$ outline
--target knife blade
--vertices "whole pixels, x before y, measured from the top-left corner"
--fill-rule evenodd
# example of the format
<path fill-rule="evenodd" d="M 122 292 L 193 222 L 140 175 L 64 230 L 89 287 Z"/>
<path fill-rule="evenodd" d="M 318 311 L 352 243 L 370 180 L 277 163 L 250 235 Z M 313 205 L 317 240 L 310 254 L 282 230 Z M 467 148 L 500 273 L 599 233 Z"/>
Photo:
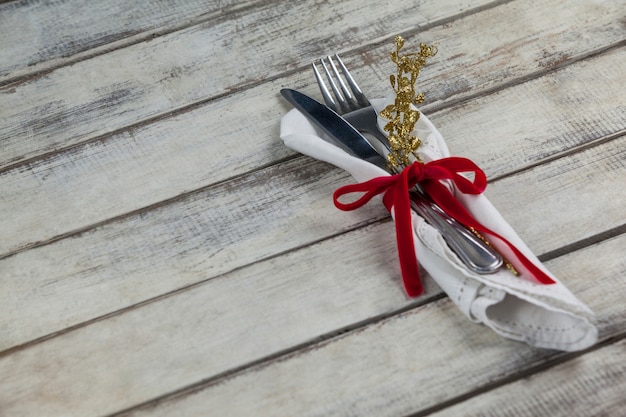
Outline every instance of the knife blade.
<path fill-rule="evenodd" d="M 286 89 L 281 89 L 281 93 L 290 103 L 310 120 L 315 125 L 328 135 L 334 144 L 338 146 L 348 153 L 359 158 L 367 161 L 386 170 L 386 160 L 380 154 L 363 136 L 360 132 L 331 109 L 300 92 L 295 90 Z"/>
<path fill-rule="evenodd" d="M 433 226 L 437 228 L 448 245 L 471 271 L 481 274 L 493 273 L 503 265 L 503 258 L 491 247 L 454 219 L 441 210 L 432 200 L 421 192 L 418 188 L 414 187 L 410 192 L 412 208 Z M 338 145 L 350 154 L 389 171 L 386 163 L 384 147 L 379 146 L 375 148 L 360 132 L 333 110 L 308 96 L 298 91 L 290 89 L 281 89 L 281 94 L 316 126 L 334 140 L 334 144 Z"/>

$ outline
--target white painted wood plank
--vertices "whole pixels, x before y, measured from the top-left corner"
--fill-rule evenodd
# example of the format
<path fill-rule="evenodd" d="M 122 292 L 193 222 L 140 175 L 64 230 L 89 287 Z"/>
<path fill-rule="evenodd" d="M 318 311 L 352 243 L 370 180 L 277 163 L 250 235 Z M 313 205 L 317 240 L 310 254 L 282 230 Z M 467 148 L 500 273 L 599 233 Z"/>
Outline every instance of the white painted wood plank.
<path fill-rule="evenodd" d="M 0 3 L 0 83 L 5 83 L 13 79 L 66 64 L 87 55 L 100 53 L 144 40 L 212 18 L 217 18 L 228 12 L 252 5 L 259 1 L 231 1 L 179 0 L 165 2 L 113 0 L 105 2 L 86 2 L 79 0 L 71 0 L 51 2 L 37 0 Z"/>
<path fill-rule="evenodd" d="M 244 92 L 142 127 L 124 131 L 104 141 L 91 142 L 59 154 L 0 173 L 0 223 L 5 236 L 0 243 L 0 253 L 5 253 L 85 227 L 227 179 L 294 155 L 279 139 L 279 121 L 289 108 L 277 95 L 283 81 L 276 81 Z M 303 82 L 306 77 L 302 74 L 289 78 L 289 82 Z M 237 108 L 246 112 L 246 123 L 241 123 L 242 113 Z M 23 213 L 16 217 L 15 212 Z"/>
<path fill-rule="evenodd" d="M 618 416 L 626 410 L 626 343 L 622 340 L 616 343 L 568 361 L 556 367 L 476 397 L 431 415 L 433 417 L 475 416 L 492 417 L 531 417 L 540 416 L 563 417 Z"/>
<path fill-rule="evenodd" d="M 47 415 L 105 415 L 197 383 L 227 370 L 280 351 L 376 313 L 385 313 L 408 304 L 398 282 L 383 273 L 393 262 L 379 250 L 393 246 L 393 233 L 384 225 L 378 225 L 239 270 L 187 291 L 15 352 L 0 359 L 0 373 L 6 377 L 0 401 L 9 415 L 34 415 L 45 409 Z M 312 346 L 275 361 L 141 409 L 131 415 L 195 415 L 206 415 L 207 410 L 218 410 L 224 415 L 405 415 L 555 357 L 555 354 L 501 338 L 486 328 L 469 323 L 449 300 L 444 299 Z M 548 266 L 597 313 L 603 339 L 622 332 L 626 317 L 619 301 L 626 295 L 620 279 L 626 271 L 625 259 L 614 256 L 625 243 L 625 235 L 550 262 Z M 372 232 L 381 233 L 381 246 L 367 244 Z M 589 277 L 578 272 L 582 270 L 594 270 L 594 285 L 588 285 Z M 436 291 L 429 281 L 428 292 Z"/>
<path fill-rule="evenodd" d="M 0 138 L 4 151 L 1 156 L 1 165 L 15 163 L 75 144 L 237 89 L 242 89 L 291 69 L 301 67 L 325 53 L 350 49 L 390 36 L 389 32 L 448 18 L 470 7 L 464 4 L 435 2 L 420 3 L 419 9 L 409 4 L 393 10 L 393 18 L 388 18 L 389 6 L 376 1 L 369 6 L 359 1 L 334 3 L 326 8 L 317 7 L 312 15 L 312 3 L 287 3 L 256 8 L 241 15 L 233 13 L 228 20 L 200 25 L 56 70 L 46 75 L 0 90 L 0 106 L 3 122 Z M 514 2 L 456 21 L 454 27 L 444 25 L 423 31 L 415 39 L 445 42 L 447 55 L 440 58 L 424 81 L 432 100 L 470 96 L 502 85 L 503 80 L 527 77 L 550 66 L 543 57 L 563 56 L 580 57 L 624 39 L 616 20 L 622 5 L 622 0 L 606 0 L 594 3 L 554 0 L 526 9 Z M 385 47 L 363 53 L 370 62 L 376 62 L 387 56 L 389 48 Z M 548 38 L 558 49 L 545 51 L 537 43 L 543 44 Z M 522 26 L 510 27 L 514 22 L 524 22 Z M 247 59 L 229 59 L 234 54 Z M 554 8 L 563 8 L 561 13 L 553 13 Z M 325 30 L 308 31 L 306 27 Z M 572 31 L 580 35 L 572 38 Z M 483 59 L 493 55 L 497 59 Z"/>
<path fill-rule="evenodd" d="M 280 118 L 289 108 L 276 92 L 284 85 L 304 85 L 310 75 L 308 70 L 285 79 L 270 82 L 198 108 L 148 125 L 120 133 L 103 141 L 89 143 L 43 160 L 22 165 L 0 173 L 0 229 L 5 230 L 5 237 L 0 243 L 0 253 L 8 253 L 38 242 L 46 241 L 169 198 L 178 194 L 224 180 L 292 154 L 279 139 L 278 125 Z M 524 165 L 626 129 L 626 107 L 618 86 L 626 82 L 625 73 L 612 70 L 625 59 L 626 50 L 618 49 L 584 61 L 529 82 L 429 115 L 444 134 L 453 153 L 474 159 L 489 175 L 503 175 Z M 236 108 L 254 109 L 246 118 L 247 124 L 241 124 L 241 113 Z"/>
<path fill-rule="evenodd" d="M 333 190 L 351 180 L 342 172 L 328 169 L 328 165 L 298 159 L 221 185 L 151 211 L 130 216 L 74 237 L 20 253 L 0 261 L 4 277 L 0 294 L 0 330 L 3 335 L 1 349 L 7 349 L 197 282 L 206 280 L 291 249 L 306 245 L 374 220 L 387 217 L 382 205 L 372 204 L 356 212 L 343 213 L 334 208 L 331 199 Z M 623 208 L 626 203 L 626 195 L 606 192 L 622 182 L 626 166 L 620 163 L 626 150 L 626 136 L 581 153 L 577 158 L 586 162 L 571 171 L 568 159 L 561 159 L 516 176 L 498 181 L 490 190 L 492 202 L 498 207 L 506 207 L 502 212 L 538 254 L 552 250 L 624 224 Z M 538 202 L 528 203 L 519 197 L 534 191 L 533 199 L 540 201 L 547 191 L 539 187 L 552 187 L 550 197 L 543 202 L 560 211 L 539 215 Z M 396 270 L 382 278 L 400 286 Z M 581 179 L 595 175 L 595 184 L 591 186 Z M 558 202 L 567 202 L 570 208 L 561 208 Z M 367 264 L 370 258 L 366 256 L 360 261 Z M 560 227 L 575 222 L 576 227 Z M 388 254 L 395 259 L 395 249 Z"/>

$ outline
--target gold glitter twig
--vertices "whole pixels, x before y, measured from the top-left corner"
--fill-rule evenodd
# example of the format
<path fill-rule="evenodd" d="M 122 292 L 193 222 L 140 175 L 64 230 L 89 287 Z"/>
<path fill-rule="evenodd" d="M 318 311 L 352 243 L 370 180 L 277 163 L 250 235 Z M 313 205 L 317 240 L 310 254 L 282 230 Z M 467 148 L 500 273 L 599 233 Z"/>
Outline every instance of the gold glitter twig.
<path fill-rule="evenodd" d="M 391 85 L 397 95 L 393 104 L 389 105 L 381 111 L 380 115 L 389 121 L 383 129 L 389 134 L 388 138 L 391 150 L 388 156 L 388 162 L 394 170 L 400 166 L 407 166 L 411 164 L 410 156 L 420 160 L 415 152 L 421 144 L 421 140 L 412 134 L 415 125 L 419 119 L 421 113 L 410 105 L 420 105 L 424 100 L 424 93 L 415 93 L 415 84 L 421 69 L 426 63 L 427 58 L 434 56 L 437 51 L 435 47 L 420 43 L 420 52 L 414 53 L 401 54 L 401 50 L 404 46 L 404 39 L 400 36 L 396 36 L 395 41 L 396 50 L 391 53 L 391 60 L 397 65 L 397 75 L 390 75 Z"/>

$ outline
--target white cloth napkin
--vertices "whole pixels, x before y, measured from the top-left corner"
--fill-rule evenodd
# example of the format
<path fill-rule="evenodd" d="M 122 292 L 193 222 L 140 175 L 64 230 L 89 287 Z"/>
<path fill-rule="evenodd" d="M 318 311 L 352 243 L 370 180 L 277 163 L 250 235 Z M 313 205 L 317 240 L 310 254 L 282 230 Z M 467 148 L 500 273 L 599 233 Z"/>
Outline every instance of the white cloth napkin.
<path fill-rule="evenodd" d="M 581 302 L 555 277 L 546 269 L 484 195 L 465 195 L 455 189 L 454 194 L 475 218 L 487 227 L 505 237 L 554 280 L 556 284 L 545 285 L 515 276 L 505 268 L 493 274 L 481 275 L 469 271 L 445 243 L 439 232 L 413 212 L 412 216 L 415 250 L 418 261 L 449 297 L 471 321 L 484 324 L 500 335 L 514 340 L 523 341 L 536 347 L 568 351 L 582 350 L 597 343 L 597 329 L 592 322 L 593 312 Z M 389 173 L 367 162 L 351 156 L 341 149 L 323 140 L 322 135 L 301 113 L 293 109 L 282 118 L 280 135 L 285 145 L 301 153 L 332 164 L 347 171 L 360 183 Z M 422 114 L 416 126 L 416 134 L 423 141 L 418 151 L 424 162 L 450 156 L 446 143 L 433 124 Z M 375 100 L 371 103 L 378 111 L 385 105 L 385 100 Z"/>

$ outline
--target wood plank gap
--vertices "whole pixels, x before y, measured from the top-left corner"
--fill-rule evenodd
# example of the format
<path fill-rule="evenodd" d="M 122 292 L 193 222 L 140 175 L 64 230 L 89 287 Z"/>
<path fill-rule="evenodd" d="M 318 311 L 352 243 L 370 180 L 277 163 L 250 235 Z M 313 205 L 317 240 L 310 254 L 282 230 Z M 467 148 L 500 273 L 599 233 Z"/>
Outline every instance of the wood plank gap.
<path fill-rule="evenodd" d="M 224 15 L 215 15 L 207 18 L 195 20 L 183 25 L 175 25 L 171 27 L 163 27 L 134 34 L 130 36 L 120 38 L 108 44 L 100 45 L 87 50 L 78 52 L 65 61 L 56 65 L 52 65 L 44 69 L 0 81 L 0 88 L 13 86 L 45 75 L 57 69 L 67 66 L 118 50 L 160 37 L 164 36 L 218 19 L 224 19 Z M 500 0 L 471 9 L 440 19 L 429 22 L 419 27 L 417 31 L 408 31 L 404 33 L 408 34 L 423 31 L 455 21 L 514 1 L 515 0 Z M 388 43 L 396 35 L 383 37 L 349 51 L 362 51 Z M 227 11 L 226 14 L 240 13 L 252 9 L 265 2 L 259 1 L 249 5 Z M 0 0 L 0 3 L 12 1 L 13 0 Z"/>
<path fill-rule="evenodd" d="M 561 158 L 577 154 L 592 148 L 599 146 L 626 135 L 626 128 L 605 136 L 560 152 L 554 154 L 506 173 L 489 178 L 489 183 L 492 184 L 499 181 L 519 174 L 537 167 L 544 164 L 552 162 Z"/>
<path fill-rule="evenodd" d="M 167 35 L 216 20 L 223 20 L 225 16 L 237 13 L 245 12 L 256 7 L 261 3 L 267 2 L 260 0 L 256 2 L 239 8 L 235 8 L 218 14 L 214 12 L 208 17 L 192 20 L 184 24 L 169 26 L 164 26 L 118 38 L 111 42 L 96 46 L 92 48 L 77 52 L 69 57 L 64 61 L 55 65 L 51 65 L 43 69 L 5 79 L 0 82 L 0 88 L 9 87 L 44 76 L 60 68 L 73 65 L 80 62 L 102 55 Z M 9 2 L 14 0 L 4 1 L 0 0 L 0 3 Z"/>
<path fill-rule="evenodd" d="M 574 252 L 599 243 L 606 240 L 616 237 L 622 234 L 626 233 L 626 224 L 610 229 L 589 237 L 566 245 L 554 250 L 544 253 L 538 257 L 543 263 L 553 259 L 560 257 L 569 253 Z"/>
<path fill-rule="evenodd" d="M 487 384 L 436 405 L 420 411 L 416 413 L 410 414 L 404 417 L 424 417 L 443 410 L 454 405 L 461 403 L 474 397 L 531 376 L 548 370 L 557 366 L 606 347 L 619 342 L 626 338 L 626 332 L 625 332 L 600 341 L 593 346 L 585 350 L 577 352 L 557 353 L 548 360 L 539 364 L 523 370 L 520 373 L 506 377 L 493 383 Z"/>
<path fill-rule="evenodd" d="M 381 314 L 359 322 L 340 328 L 334 330 L 328 333 L 320 335 L 310 341 L 296 345 L 242 365 L 181 388 L 158 397 L 105 416 L 103 417 L 116 417 L 140 408 L 153 406 L 164 400 L 170 400 L 179 396 L 185 396 L 204 389 L 208 386 L 218 383 L 227 378 L 231 378 L 246 372 L 251 368 L 267 366 L 277 361 L 283 360 L 292 355 L 301 353 L 301 351 L 319 347 L 319 345 L 331 342 L 335 339 L 344 337 L 352 333 L 358 332 L 372 325 L 377 324 L 394 316 L 408 312 L 432 302 L 447 298 L 446 293 L 440 292 L 429 297 L 421 298 L 415 302 L 398 309 L 385 314 Z"/>
<path fill-rule="evenodd" d="M 155 406 L 162 401 L 167 401 L 180 397 L 187 396 L 224 380 L 246 372 L 252 368 L 260 368 L 282 360 L 288 359 L 291 354 L 302 354 L 302 350 L 314 349 L 332 341 L 363 330 L 367 327 L 378 324 L 383 321 L 433 302 L 448 298 L 446 294 L 442 292 L 410 304 L 400 309 L 365 320 L 320 336 L 306 343 L 300 344 L 229 370 L 177 390 L 165 394 L 161 396 L 105 416 L 106 417 L 117 417 L 145 407 Z M 626 337 L 626 332 L 599 341 L 597 344 L 586 350 L 577 352 L 558 352 L 547 361 L 526 369 L 519 373 L 483 386 L 421 411 L 405 417 L 420 417 L 428 415 L 454 405 L 465 400 L 546 370 L 586 354 L 618 342 Z"/>

